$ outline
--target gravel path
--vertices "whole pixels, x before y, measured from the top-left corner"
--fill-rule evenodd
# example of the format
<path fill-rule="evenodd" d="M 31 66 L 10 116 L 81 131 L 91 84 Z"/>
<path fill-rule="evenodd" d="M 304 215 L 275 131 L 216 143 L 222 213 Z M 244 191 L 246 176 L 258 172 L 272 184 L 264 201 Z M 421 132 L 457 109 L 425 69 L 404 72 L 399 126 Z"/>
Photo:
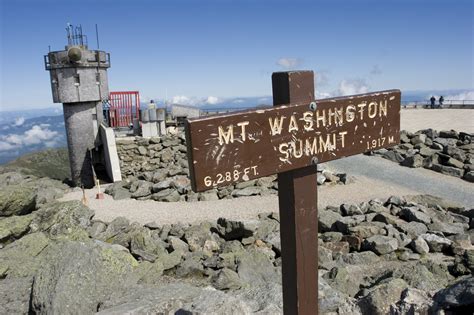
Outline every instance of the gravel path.
<path fill-rule="evenodd" d="M 424 169 L 413 169 L 404 167 L 378 157 L 371 157 L 359 155 L 327 163 L 330 168 L 356 177 L 355 184 L 318 187 L 318 204 L 320 208 L 330 205 L 338 205 L 342 203 L 357 203 L 374 198 L 385 199 L 392 195 L 424 194 L 430 194 L 439 196 L 449 200 L 458 202 L 469 208 L 474 208 L 474 184 L 455 178 Z M 120 215 L 142 224 L 154 221 L 159 224 L 166 224 L 180 222 L 192 223 L 208 220 L 215 220 L 220 217 L 238 220 L 255 219 L 259 213 L 278 211 L 278 200 L 277 196 L 251 197 L 213 201 L 188 203 L 184 202 L 166 203 L 151 201 L 139 201 L 132 199 L 116 201 L 106 194 L 104 200 L 94 199 L 96 190 L 87 190 L 86 194 L 88 198 L 89 207 L 95 210 L 97 219 L 109 222 Z M 460 131 L 474 132 L 474 110 L 450 109 L 435 110 L 415 109 L 401 110 L 401 128 L 413 132 L 420 129 L 431 128 L 439 130 L 454 129 Z M 66 195 L 62 200 L 80 200 L 82 196 L 82 191 L 75 191 Z"/>

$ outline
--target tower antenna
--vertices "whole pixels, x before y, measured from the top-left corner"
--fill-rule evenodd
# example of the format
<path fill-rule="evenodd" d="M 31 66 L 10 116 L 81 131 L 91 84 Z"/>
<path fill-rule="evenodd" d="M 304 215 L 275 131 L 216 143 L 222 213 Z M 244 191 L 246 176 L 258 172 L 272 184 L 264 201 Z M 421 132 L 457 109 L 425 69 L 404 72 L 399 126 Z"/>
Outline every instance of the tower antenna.
<path fill-rule="evenodd" d="M 95 24 L 96 34 L 97 47 L 98 51 L 100 47 L 99 44 L 99 39 L 98 26 L 99 25 Z"/>

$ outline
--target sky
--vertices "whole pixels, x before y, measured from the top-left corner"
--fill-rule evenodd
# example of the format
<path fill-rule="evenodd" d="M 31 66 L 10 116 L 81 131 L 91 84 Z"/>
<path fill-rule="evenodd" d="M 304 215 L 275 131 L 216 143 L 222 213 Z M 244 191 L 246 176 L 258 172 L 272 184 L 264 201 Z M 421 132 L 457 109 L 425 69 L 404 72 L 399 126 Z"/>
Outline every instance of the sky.
<path fill-rule="evenodd" d="M 98 0 L 66 1 L 0 0 L 0 70 L 0 110 L 43 108 L 53 105 L 49 77 L 44 68 L 43 55 L 47 54 L 49 45 L 52 50 L 62 50 L 66 43 L 66 23 L 81 24 L 89 42 L 89 48 L 96 49 L 95 24 L 99 27 L 100 49 L 110 52 L 109 86 L 112 91 L 139 90 L 143 100 L 154 98 L 178 102 L 217 104 L 229 98 L 271 96 L 271 73 L 276 71 L 299 70 L 313 70 L 316 74 L 316 95 L 320 97 L 351 94 L 395 88 L 404 90 L 464 90 L 465 97 L 474 96 L 473 1 L 463 0 L 434 0 L 336 1 L 260 0 L 246 1 L 214 0 L 192 1 Z"/>

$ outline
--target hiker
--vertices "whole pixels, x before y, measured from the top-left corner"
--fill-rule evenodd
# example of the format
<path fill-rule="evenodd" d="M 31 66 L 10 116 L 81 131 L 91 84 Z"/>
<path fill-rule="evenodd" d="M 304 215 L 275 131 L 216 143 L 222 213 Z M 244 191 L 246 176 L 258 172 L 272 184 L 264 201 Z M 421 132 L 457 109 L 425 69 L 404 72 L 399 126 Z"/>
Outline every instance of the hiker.
<path fill-rule="evenodd" d="M 435 106 L 435 102 L 436 100 L 434 96 L 433 95 L 430 99 L 431 103 L 431 107 L 433 110 Z"/>
<path fill-rule="evenodd" d="M 442 96 L 440 96 L 439 101 L 439 108 L 443 108 L 442 107 L 444 101 L 444 97 Z"/>

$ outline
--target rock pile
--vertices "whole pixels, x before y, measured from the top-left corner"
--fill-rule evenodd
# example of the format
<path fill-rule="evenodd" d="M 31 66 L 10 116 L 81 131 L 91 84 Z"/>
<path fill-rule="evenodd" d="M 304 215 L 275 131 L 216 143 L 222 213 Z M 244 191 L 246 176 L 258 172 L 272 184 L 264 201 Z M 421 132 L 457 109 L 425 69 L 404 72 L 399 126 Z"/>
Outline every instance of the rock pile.
<path fill-rule="evenodd" d="M 189 172 L 186 151 L 185 138 L 183 132 L 177 135 L 171 135 L 159 138 L 146 139 L 137 137 L 117 140 L 117 149 L 120 160 L 121 170 L 125 180 L 109 187 L 105 192 L 117 199 L 133 198 L 141 200 L 150 199 L 167 202 L 186 201 L 203 201 L 233 198 L 248 196 L 278 194 L 278 184 L 275 176 L 266 177 L 200 193 L 193 193 L 188 176 Z M 319 164 L 317 181 L 319 185 L 346 184 L 353 182 L 353 178 L 344 173 L 336 174 L 329 170 L 324 164 Z"/>
<path fill-rule="evenodd" d="M 29 194 L 17 195 L 1 205 L 0 231 L 9 236 L 0 238 L 0 314 L 52 313 L 107 314 L 144 314 L 153 313 L 176 314 L 282 314 L 280 222 L 276 213 L 261 215 L 258 219 L 243 222 L 224 219 L 192 225 L 184 224 L 161 225 L 156 223 L 141 225 L 119 217 L 109 223 L 94 220 L 92 211 L 77 201 L 62 202 L 50 201 L 32 206 Z M 474 308 L 474 246 L 474 209 L 468 210 L 435 197 L 425 196 L 392 197 L 385 201 L 373 200 L 359 204 L 346 204 L 321 210 L 319 216 L 319 304 L 321 314 L 396 314 L 459 313 Z M 24 185 L 11 174 L 1 182 L 4 189 L 14 190 Z"/>
<path fill-rule="evenodd" d="M 432 129 L 425 129 L 415 133 L 411 133 L 406 131 L 401 131 L 401 143 L 391 148 L 374 151 L 374 153 L 401 165 L 414 168 L 423 167 L 444 174 L 458 177 L 470 182 L 474 182 L 474 134 L 462 132 L 457 132 L 453 130 L 438 132 Z"/>

